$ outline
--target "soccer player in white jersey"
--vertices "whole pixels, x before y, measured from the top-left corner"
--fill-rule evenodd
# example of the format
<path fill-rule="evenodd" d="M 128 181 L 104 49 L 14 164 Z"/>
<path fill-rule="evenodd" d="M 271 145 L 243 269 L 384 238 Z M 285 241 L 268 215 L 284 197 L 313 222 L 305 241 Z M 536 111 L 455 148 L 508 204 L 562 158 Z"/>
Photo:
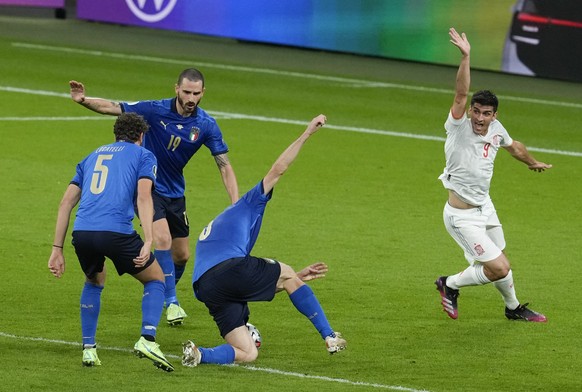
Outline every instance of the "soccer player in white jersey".
<path fill-rule="evenodd" d="M 445 205 L 443 216 L 446 229 L 464 251 L 464 255 L 471 266 L 457 274 L 439 277 L 435 283 L 442 298 L 443 309 L 453 320 L 458 318 L 457 299 L 460 287 L 483 285 L 492 283 L 501 294 L 505 304 L 505 315 L 508 319 L 535 322 L 546 322 L 545 316 L 528 308 L 526 304 L 521 304 L 516 296 L 510 263 L 503 251 L 505 247 L 504 234 L 489 193 L 495 158 L 499 147 L 503 147 L 516 159 L 526 164 L 530 170 L 541 172 L 553 166 L 536 160 L 521 142 L 512 139 L 497 117 L 498 99 L 492 92 L 487 90 L 479 91 L 473 94 L 467 116 L 466 108 L 470 85 L 470 44 L 465 34 L 460 34 L 452 27 L 449 31 L 450 41 L 460 50 L 462 57 L 457 75 L 454 101 L 445 124 L 447 137 L 445 144 L 446 167 L 439 178 L 448 192 L 448 201 Z"/>

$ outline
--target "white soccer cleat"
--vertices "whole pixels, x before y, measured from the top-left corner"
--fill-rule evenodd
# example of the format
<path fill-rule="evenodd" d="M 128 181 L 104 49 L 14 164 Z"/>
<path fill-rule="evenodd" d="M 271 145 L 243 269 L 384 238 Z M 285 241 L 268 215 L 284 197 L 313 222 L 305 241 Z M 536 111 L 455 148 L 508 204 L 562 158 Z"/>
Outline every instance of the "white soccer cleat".
<path fill-rule="evenodd" d="M 343 338 L 339 332 L 334 332 L 332 336 L 330 336 L 326 337 L 325 341 L 327 350 L 330 354 L 332 354 L 336 353 L 345 349 L 347 345 L 347 341 Z"/>
<path fill-rule="evenodd" d="M 201 353 L 193 341 L 188 340 L 187 342 L 183 343 L 183 348 L 182 365 L 189 367 L 196 367 L 201 361 Z"/>

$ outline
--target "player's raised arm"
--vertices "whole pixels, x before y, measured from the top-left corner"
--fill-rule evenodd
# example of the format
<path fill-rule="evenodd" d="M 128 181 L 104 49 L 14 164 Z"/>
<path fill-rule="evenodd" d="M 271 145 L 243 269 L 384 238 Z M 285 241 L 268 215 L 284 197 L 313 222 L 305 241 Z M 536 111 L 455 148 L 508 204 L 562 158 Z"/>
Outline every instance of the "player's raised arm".
<path fill-rule="evenodd" d="M 321 114 L 311 120 L 311 121 L 300 137 L 296 140 L 281 154 L 263 180 L 264 193 L 267 194 L 272 190 L 275 185 L 291 164 L 296 158 L 300 150 L 309 137 L 320 129 L 326 123 L 326 119 L 325 115 Z"/>
<path fill-rule="evenodd" d="M 454 118 L 461 118 L 465 113 L 470 85 L 470 44 L 465 34 L 466 33 L 459 34 L 454 28 L 450 28 L 449 33 L 451 43 L 460 49 L 462 57 L 457 74 L 454 100 L 451 111 Z"/>
<path fill-rule="evenodd" d="M 83 84 L 74 80 L 69 81 L 70 93 L 72 100 L 87 108 L 100 114 L 115 115 L 120 115 L 122 112 L 119 102 L 116 102 L 100 98 L 96 98 L 86 97 L 85 92 L 85 88 Z"/>

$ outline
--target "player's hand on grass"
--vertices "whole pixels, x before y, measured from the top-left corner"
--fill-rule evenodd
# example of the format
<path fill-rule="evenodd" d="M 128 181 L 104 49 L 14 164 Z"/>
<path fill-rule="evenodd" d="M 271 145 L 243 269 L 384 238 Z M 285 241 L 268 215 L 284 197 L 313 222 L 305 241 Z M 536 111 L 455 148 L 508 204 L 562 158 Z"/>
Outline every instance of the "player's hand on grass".
<path fill-rule="evenodd" d="M 305 282 L 311 280 L 325 277 L 325 275 L 328 271 L 328 266 L 322 262 L 318 262 L 306 267 L 297 273 L 298 278 Z"/>

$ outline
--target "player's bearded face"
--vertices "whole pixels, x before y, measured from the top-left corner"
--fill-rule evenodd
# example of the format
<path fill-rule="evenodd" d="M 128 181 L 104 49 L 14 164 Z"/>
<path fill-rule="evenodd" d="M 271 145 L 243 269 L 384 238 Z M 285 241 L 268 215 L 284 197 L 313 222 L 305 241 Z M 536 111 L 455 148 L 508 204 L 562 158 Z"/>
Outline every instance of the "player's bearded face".
<path fill-rule="evenodd" d="M 178 111 L 183 115 L 191 115 L 195 111 L 201 100 L 204 94 L 204 89 L 202 81 L 191 81 L 183 78 L 182 84 L 176 86 L 176 92 Z"/>

